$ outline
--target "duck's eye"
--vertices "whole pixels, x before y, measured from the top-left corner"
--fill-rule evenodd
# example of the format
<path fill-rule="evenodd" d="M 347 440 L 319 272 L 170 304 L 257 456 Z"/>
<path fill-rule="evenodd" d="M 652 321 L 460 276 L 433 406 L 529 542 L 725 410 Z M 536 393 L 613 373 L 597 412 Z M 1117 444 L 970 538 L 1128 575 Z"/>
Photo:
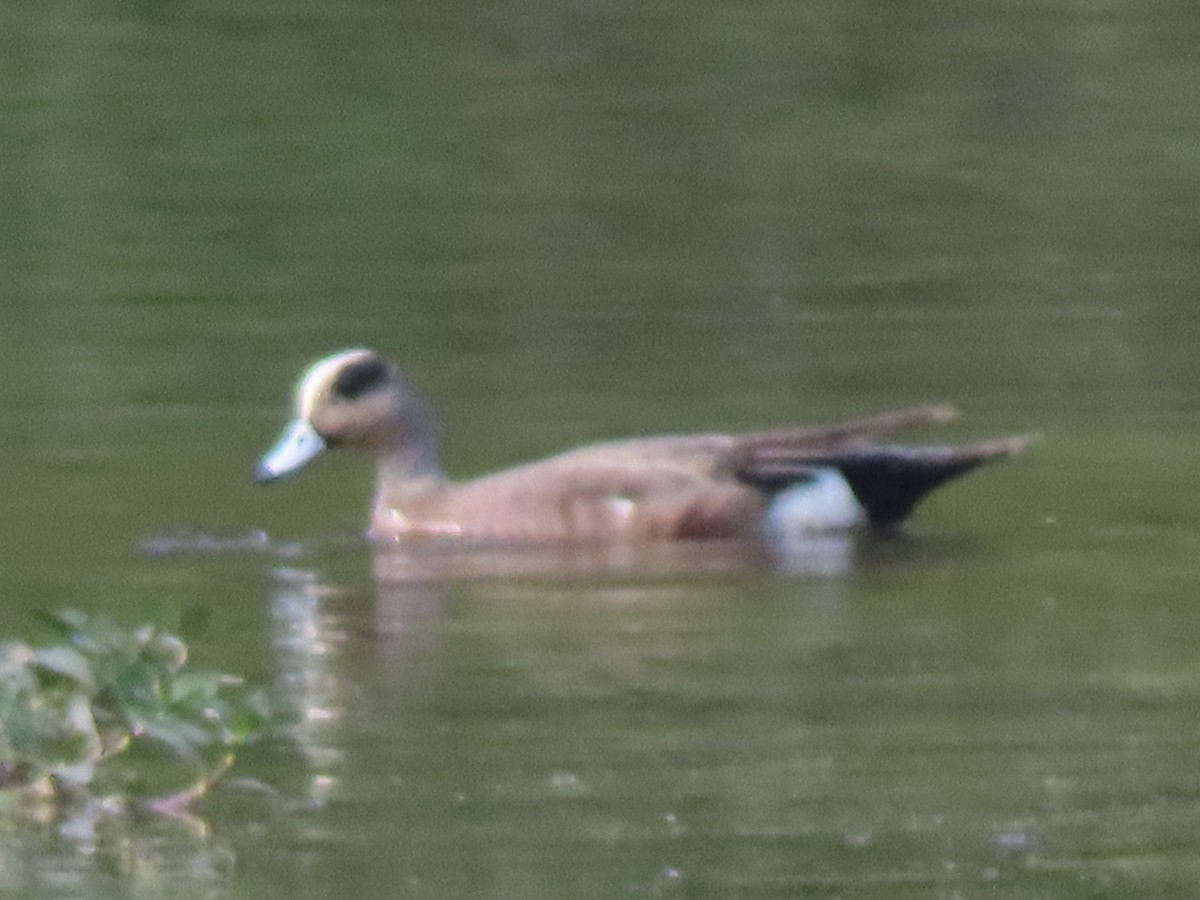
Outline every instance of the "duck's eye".
<path fill-rule="evenodd" d="M 354 363 L 343 368 L 332 384 L 332 393 L 339 398 L 350 400 L 355 399 L 368 392 L 384 385 L 389 377 L 389 368 L 383 360 L 375 358 Z"/>

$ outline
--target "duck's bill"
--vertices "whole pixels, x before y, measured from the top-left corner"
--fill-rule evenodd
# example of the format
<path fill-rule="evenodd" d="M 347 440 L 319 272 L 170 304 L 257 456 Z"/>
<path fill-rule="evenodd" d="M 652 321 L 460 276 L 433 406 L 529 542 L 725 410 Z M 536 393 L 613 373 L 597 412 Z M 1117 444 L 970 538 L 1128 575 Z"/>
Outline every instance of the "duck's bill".
<path fill-rule="evenodd" d="M 263 483 L 274 481 L 301 468 L 321 453 L 325 448 L 325 442 L 306 420 L 298 419 L 288 425 L 278 442 L 260 461 L 254 473 L 255 482 Z"/>

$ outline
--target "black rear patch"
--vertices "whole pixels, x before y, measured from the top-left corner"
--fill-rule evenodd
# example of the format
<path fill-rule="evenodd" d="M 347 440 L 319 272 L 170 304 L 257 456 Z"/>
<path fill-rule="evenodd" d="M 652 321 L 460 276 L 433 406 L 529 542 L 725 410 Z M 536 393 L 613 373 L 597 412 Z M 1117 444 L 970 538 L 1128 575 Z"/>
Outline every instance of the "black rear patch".
<path fill-rule="evenodd" d="M 386 384 L 390 376 L 389 364 L 377 357 L 371 357 L 347 366 L 341 370 L 332 385 L 332 393 L 341 399 L 353 400 Z"/>

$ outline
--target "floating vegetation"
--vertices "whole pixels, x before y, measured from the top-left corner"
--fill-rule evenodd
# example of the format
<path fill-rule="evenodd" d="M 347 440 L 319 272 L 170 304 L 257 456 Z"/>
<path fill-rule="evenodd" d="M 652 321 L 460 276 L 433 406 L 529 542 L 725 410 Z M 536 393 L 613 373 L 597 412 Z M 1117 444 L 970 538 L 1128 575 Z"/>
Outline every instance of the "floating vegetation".
<path fill-rule="evenodd" d="M 0 789 L 27 801 L 57 805 L 83 803 L 119 810 L 134 807 L 172 815 L 186 815 L 190 804 L 207 793 L 233 763 L 235 751 L 260 732 L 268 717 L 264 695 L 247 689 L 238 677 L 198 669 L 188 662 L 188 649 L 180 638 L 150 625 L 129 629 L 70 610 L 46 618 L 60 641 L 38 649 L 19 642 L 0 646 Z"/>
<path fill-rule="evenodd" d="M 303 556 L 308 550 L 302 542 L 275 539 L 262 530 L 229 535 L 215 534 L 203 531 L 182 530 L 174 532 L 146 537 L 138 542 L 139 549 L 148 556 L 159 557 L 182 555 L 217 555 L 221 556 L 253 554 L 293 559 Z"/>

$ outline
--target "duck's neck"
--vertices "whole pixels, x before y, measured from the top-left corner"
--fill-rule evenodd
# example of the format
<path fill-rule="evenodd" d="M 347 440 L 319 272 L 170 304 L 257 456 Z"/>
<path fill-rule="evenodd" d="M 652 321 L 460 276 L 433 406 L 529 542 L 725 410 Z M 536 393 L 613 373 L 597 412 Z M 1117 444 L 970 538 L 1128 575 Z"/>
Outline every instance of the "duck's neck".
<path fill-rule="evenodd" d="M 402 508 L 407 498 L 441 484 L 445 479 L 440 460 L 440 443 L 438 433 L 430 412 L 423 401 L 411 396 L 397 417 L 397 439 L 381 451 L 378 458 L 377 477 L 377 497 L 379 504 Z"/>
<path fill-rule="evenodd" d="M 441 482 L 445 478 L 435 448 L 432 452 L 425 450 L 414 452 L 415 448 L 407 447 L 400 451 L 393 451 L 381 455 L 378 461 L 378 480 L 380 489 L 403 487 L 406 483 L 419 482 Z"/>
<path fill-rule="evenodd" d="M 433 533 L 424 513 L 432 502 L 436 504 L 438 495 L 446 483 L 438 458 L 436 438 L 431 435 L 429 442 L 418 445 L 411 443 L 381 456 L 378 463 L 377 489 L 370 533 L 377 538 L 393 539 L 400 535 Z"/>
<path fill-rule="evenodd" d="M 441 465 L 439 431 L 430 407 L 410 386 L 405 385 L 398 393 L 394 416 L 390 419 L 394 428 L 389 435 L 382 436 L 382 446 L 377 448 L 377 487 L 371 533 L 376 536 L 390 538 L 407 533 L 424 533 L 428 528 L 427 520 L 431 503 L 435 506 L 446 481 Z"/>
<path fill-rule="evenodd" d="M 396 413 L 395 424 L 395 438 L 381 455 L 381 475 L 386 471 L 398 480 L 417 478 L 442 477 L 439 431 L 433 414 L 427 403 L 413 391 L 409 391 Z"/>

